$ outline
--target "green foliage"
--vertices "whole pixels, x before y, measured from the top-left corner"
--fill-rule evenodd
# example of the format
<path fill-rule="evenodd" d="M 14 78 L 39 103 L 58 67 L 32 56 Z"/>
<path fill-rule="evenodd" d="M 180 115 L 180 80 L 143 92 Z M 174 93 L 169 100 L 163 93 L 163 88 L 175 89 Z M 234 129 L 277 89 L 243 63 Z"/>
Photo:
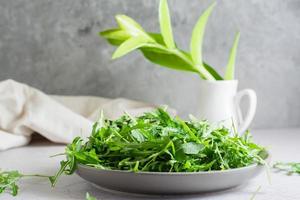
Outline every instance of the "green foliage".
<path fill-rule="evenodd" d="M 62 162 L 61 168 L 55 177 L 54 175 L 52 182 L 55 183 L 59 175 L 63 173 L 69 174 L 73 173 L 79 163 L 85 165 L 101 169 L 139 171 L 166 172 L 193 172 L 217 170 L 223 170 L 247 166 L 255 163 L 264 164 L 265 155 L 263 154 L 264 148 L 252 142 L 249 132 L 242 136 L 234 135 L 227 128 L 221 127 L 211 127 L 207 121 L 198 121 L 194 119 L 189 121 L 184 121 L 178 117 L 172 117 L 164 110 L 159 108 L 153 112 L 146 113 L 140 116 L 135 118 L 127 114 L 114 121 L 102 118 L 94 124 L 91 136 L 85 143 L 78 136 L 66 149 L 67 159 Z"/>
<path fill-rule="evenodd" d="M 96 198 L 92 196 L 88 193 L 86 193 L 86 200 L 98 200 Z"/>
<path fill-rule="evenodd" d="M 223 79 L 229 80 L 233 80 L 234 78 L 235 65 L 236 55 L 238 45 L 240 36 L 240 33 L 238 32 L 235 37 L 234 43 L 232 47 L 230 52 L 229 59 L 226 69 L 225 78 Z"/>
<path fill-rule="evenodd" d="M 86 142 L 82 138 L 77 137 L 66 147 L 65 151 L 66 159 L 61 161 L 59 170 L 54 176 L 40 175 L 36 174 L 32 175 L 24 175 L 17 171 L 0 171 L 0 193 L 8 191 L 17 196 L 18 190 L 17 182 L 22 178 L 27 177 L 38 177 L 47 178 L 54 187 L 58 179 L 62 174 L 72 175 L 76 169 L 78 164 L 81 164 L 101 169 L 118 170 L 127 170 L 135 172 L 143 171 L 160 172 L 193 172 L 217 170 L 224 170 L 242 167 L 254 164 L 265 164 L 264 159 L 268 156 L 264 148 L 252 142 L 251 136 L 248 132 L 241 136 L 237 134 L 222 126 L 212 126 L 206 121 L 200 121 L 194 118 L 188 121 L 184 121 L 178 117 L 173 117 L 163 109 L 159 108 L 152 112 L 145 113 L 139 117 L 135 117 L 125 114 L 118 119 L 114 120 L 105 119 L 102 112 L 100 118 L 94 125 L 90 136 Z M 292 170 L 299 173 L 299 163 L 297 164 L 289 164 Z M 94 197 L 87 195 L 86 199 L 94 200 Z M 277 167 L 281 167 L 278 163 Z"/>
<path fill-rule="evenodd" d="M 198 74 L 202 79 L 209 80 L 224 80 L 215 69 L 202 60 L 202 49 L 206 23 L 216 3 L 214 3 L 204 11 L 194 27 L 190 43 L 190 52 L 185 52 L 176 46 L 173 36 L 171 22 L 167 0 L 161 0 L 159 6 L 159 20 L 161 33 L 151 33 L 144 30 L 140 24 L 139 24 L 131 18 L 125 15 L 117 15 L 116 18 L 119 27 L 100 32 L 100 36 L 106 38 L 109 43 L 113 45 L 119 46 L 111 58 L 115 59 L 121 57 L 135 50 L 140 50 L 146 59 L 153 63 L 172 69 L 193 72 Z M 236 36 L 235 42 L 232 48 L 226 71 L 225 79 L 233 79 L 236 53 L 239 35 Z"/>
<path fill-rule="evenodd" d="M 14 196 L 18 195 L 19 187 L 17 184 L 19 180 L 25 177 L 36 177 L 49 178 L 49 176 L 45 175 L 25 175 L 16 170 L 12 171 L 0 171 L 0 194 L 4 192 L 9 192 Z M 96 198 L 92 196 L 88 193 L 86 193 L 86 200 L 96 200 Z M 67 171 L 68 170 L 64 167 L 61 168 L 65 170 L 63 171 Z M 70 165 L 70 162 L 67 161 L 68 165 Z M 73 141 L 77 144 L 79 144 L 75 141 Z M 50 177 L 50 181 L 51 179 L 53 177 Z"/>
<path fill-rule="evenodd" d="M 0 193 L 2 193 L 6 191 L 10 191 L 13 196 L 16 196 L 18 193 L 18 187 L 17 182 L 24 176 L 17 171 L 0 171 Z"/>
<path fill-rule="evenodd" d="M 50 179 L 50 176 L 37 174 L 33 174 L 27 175 L 29 174 L 23 174 L 16 170 L 8 171 L 1 171 L 0 169 L 0 194 L 6 191 L 11 192 L 12 195 L 15 196 L 19 193 L 18 192 L 19 188 L 17 184 L 20 179 L 31 177 L 46 178 Z"/>
<path fill-rule="evenodd" d="M 274 164 L 273 167 L 282 171 L 288 172 L 287 173 L 288 175 L 295 174 L 300 174 L 300 163 L 292 162 L 285 163 L 283 162 L 278 162 Z"/>
<path fill-rule="evenodd" d="M 99 162 L 99 160 L 94 150 L 88 151 L 83 151 L 82 148 L 82 140 L 80 137 L 76 137 L 71 144 L 67 145 L 65 152 L 67 159 L 66 161 L 61 161 L 60 164 L 60 168 L 58 172 L 53 176 L 49 177 L 50 183 L 51 181 L 52 186 L 55 186 L 59 176 L 63 174 L 69 175 L 73 174 L 76 169 L 77 163 L 78 162 L 85 164 L 95 164 Z"/>

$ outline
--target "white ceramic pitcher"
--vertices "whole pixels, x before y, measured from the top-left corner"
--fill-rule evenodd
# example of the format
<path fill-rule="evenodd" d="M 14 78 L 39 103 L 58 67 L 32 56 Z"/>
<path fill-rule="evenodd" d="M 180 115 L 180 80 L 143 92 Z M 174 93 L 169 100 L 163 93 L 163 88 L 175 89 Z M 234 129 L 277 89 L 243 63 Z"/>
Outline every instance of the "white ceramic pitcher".
<path fill-rule="evenodd" d="M 200 87 L 199 108 L 197 113 L 197 117 L 201 119 L 206 119 L 212 123 L 218 122 L 222 122 L 224 126 L 232 129 L 232 122 L 238 131 L 241 135 L 248 128 L 254 117 L 256 109 L 257 99 L 255 91 L 251 89 L 245 89 L 237 92 L 238 82 L 237 80 L 227 80 L 223 81 L 201 81 Z M 246 95 L 249 99 L 249 103 L 246 115 L 247 116 L 243 117 L 240 106 L 241 99 Z"/>

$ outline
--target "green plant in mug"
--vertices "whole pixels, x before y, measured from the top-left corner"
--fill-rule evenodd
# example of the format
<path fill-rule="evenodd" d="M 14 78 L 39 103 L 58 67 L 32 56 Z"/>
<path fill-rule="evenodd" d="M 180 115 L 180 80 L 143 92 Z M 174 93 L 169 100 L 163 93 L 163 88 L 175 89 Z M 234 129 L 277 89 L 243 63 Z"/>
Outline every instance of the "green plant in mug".
<path fill-rule="evenodd" d="M 160 29 L 161 33 L 156 33 L 146 32 L 141 25 L 131 18 L 125 15 L 117 15 L 116 20 L 118 24 L 117 28 L 106 30 L 99 34 L 108 40 L 109 43 L 118 47 L 111 57 L 114 59 L 121 57 L 135 50 L 140 50 L 146 59 L 156 64 L 173 69 L 193 72 L 199 74 L 202 79 L 209 80 L 230 80 L 234 79 L 234 74 L 236 55 L 240 34 L 237 33 L 232 47 L 230 53 L 228 63 L 226 69 L 225 76 L 223 77 L 212 67 L 210 65 L 203 61 L 202 50 L 205 29 L 208 19 L 216 4 L 214 3 L 208 7 L 200 17 L 193 29 L 190 44 L 190 51 L 188 52 L 178 48 L 174 40 L 167 0 L 160 0 L 159 9 L 159 15 Z"/>

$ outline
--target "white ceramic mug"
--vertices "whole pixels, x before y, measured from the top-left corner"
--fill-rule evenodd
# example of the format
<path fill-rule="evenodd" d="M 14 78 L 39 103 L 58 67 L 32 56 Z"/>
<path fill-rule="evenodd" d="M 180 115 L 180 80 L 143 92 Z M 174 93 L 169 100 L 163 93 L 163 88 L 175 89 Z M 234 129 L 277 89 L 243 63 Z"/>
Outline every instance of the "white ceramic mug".
<path fill-rule="evenodd" d="M 253 119 L 256 111 L 257 99 L 255 91 L 251 89 L 245 89 L 237 92 L 238 82 L 237 80 L 227 80 L 223 81 L 202 81 L 200 85 L 200 89 L 199 106 L 197 114 L 197 118 L 206 119 L 212 123 L 219 122 L 223 122 L 224 126 L 232 129 L 232 122 L 240 134 L 241 134 L 247 130 Z M 245 96 L 249 98 L 249 103 L 245 118 L 243 117 L 240 106 L 241 99 Z"/>

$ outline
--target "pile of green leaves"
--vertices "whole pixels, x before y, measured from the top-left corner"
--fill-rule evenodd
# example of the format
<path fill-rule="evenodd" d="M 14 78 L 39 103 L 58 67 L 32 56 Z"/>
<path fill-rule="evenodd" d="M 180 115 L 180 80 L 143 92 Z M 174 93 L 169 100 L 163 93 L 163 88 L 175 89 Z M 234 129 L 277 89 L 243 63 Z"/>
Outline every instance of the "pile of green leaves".
<path fill-rule="evenodd" d="M 251 136 L 248 132 L 241 136 L 222 126 L 213 127 L 206 121 L 202 121 L 198 120 L 193 117 L 189 121 L 185 121 L 177 117 L 172 117 L 163 108 L 159 108 L 154 111 L 146 113 L 138 117 L 133 117 L 126 113 L 117 120 L 112 120 L 104 119 L 103 113 L 97 123 L 95 123 L 90 137 L 85 142 L 81 137 L 76 137 L 71 144 L 67 145 L 64 155 L 66 155 L 66 159 L 61 161 L 59 171 L 53 176 L 35 174 L 31 175 L 26 175 L 16 171 L 0 171 L 0 193 L 6 191 L 10 191 L 13 196 L 17 195 L 18 189 L 17 183 L 20 179 L 28 177 L 38 177 L 47 178 L 54 187 L 60 175 L 65 174 L 69 175 L 73 174 L 79 164 L 85 165 L 101 169 L 116 170 L 124 170 L 138 172 L 142 171 L 161 172 L 193 172 L 217 170 L 224 170 L 242 167 L 254 164 L 265 164 L 264 159 L 268 156 L 264 148 L 252 142 Z M 94 199 L 94 198 L 87 194 L 87 199 Z"/>
<path fill-rule="evenodd" d="M 161 33 L 156 33 L 146 32 L 141 25 L 131 18 L 125 15 L 117 15 L 116 20 L 119 27 L 100 32 L 100 35 L 107 39 L 108 42 L 113 45 L 118 46 L 112 57 L 114 59 L 121 57 L 135 50 L 139 49 L 146 59 L 156 64 L 173 69 L 193 72 L 199 74 L 202 79 L 209 80 L 222 80 L 224 79 L 229 80 L 234 79 L 234 72 L 236 55 L 240 34 L 237 32 L 230 54 L 224 77 L 220 76 L 218 72 L 212 67 L 210 65 L 203 61 L 202 54 L 203 39 L 206 25 L 209 17 L 216 3 L 214 3 L 204 11 L 205 12 L 201 15 L 193 29 L 190 44 L 190 52 L 187 52 L 179 48 L 174 41 L 168 5 L 166 0 L 160 0 L 159 11 L 159 20 Z"/>
<path fill-rule="evenodd" d="M 138 171 L 165 172 L 194 172 L 216 170 L 223 170 L 247 166 L 255 163 L 264 164 L 264 159 L 266 155 L 264 148 L 252 142 L 249 133 L 239 136 L 228 129 L 224 127 L 211 127 L 207 121 L 200 121 L 195 119 L 188 121 L 184 121 L 178 117 L 172 117 L 163 109 L 160 108 L 152 112 L 147 113 L 135 118 L 127 114 L 114 121 L 102 118 L 94 124 L 92 133 L 87 142 L 78 137 L 70 144 L 66 148 L 66 152 L 67 159 L 61 162 L 61 168 L 57 174 L 52 179 L 54 185 L 58 176 L 63 173 L 72 174 L 79 163 L 101 169 Z"/>

